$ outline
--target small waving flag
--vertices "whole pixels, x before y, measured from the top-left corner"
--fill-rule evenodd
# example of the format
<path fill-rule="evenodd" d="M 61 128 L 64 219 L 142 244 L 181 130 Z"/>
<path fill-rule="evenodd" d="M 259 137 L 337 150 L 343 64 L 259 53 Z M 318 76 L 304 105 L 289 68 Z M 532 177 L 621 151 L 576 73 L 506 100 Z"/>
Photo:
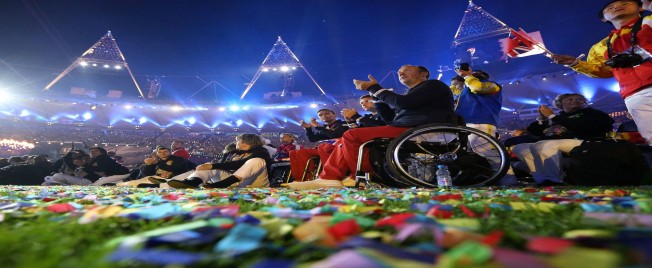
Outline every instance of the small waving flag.
<path fill-rule="evenodd" d="M 538 31 L 527 33 L 521 29 L 517 31 L 513 29 L 510 29 L 510 36 L 513 36 L 513 38 L 508 37 L 499 40 L 500 45 L 502 50 L 504 54 L 502 59 L 507 59 L 507 57 L 513 58 L 518 57 L 524 57 L 549 52 L 545 47 L 540 32 Z"/>

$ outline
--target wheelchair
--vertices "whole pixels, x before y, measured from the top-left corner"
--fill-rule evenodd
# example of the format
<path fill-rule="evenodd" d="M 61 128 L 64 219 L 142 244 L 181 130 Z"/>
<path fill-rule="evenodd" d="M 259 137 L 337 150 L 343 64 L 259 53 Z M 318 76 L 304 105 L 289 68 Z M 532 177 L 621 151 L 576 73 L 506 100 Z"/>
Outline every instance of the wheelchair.
<path fill-rule="evenodd" d="M 393 139 L 385 138 L 376 139 L 365 143 L 360 147 L 356 177 L 356 186 L 360 187 L 364 181 L 365 187 L 372 187 L 377 184 L 382 186 L 403 188 L 408 187 L 437 188 L 436 172 L 438 165 L 446 165 L 451 173 L 453 186 L 472 187 L 490 185 L 499 181 L 506 173 L 509 168 L 508 153 L 497 139 L 484 132 L 469 127 L 452 124 L 445 124 L 437 123 L 412 128 L 407 130 L 399 136 Z M 369 148 L 369 159 L 374 169 L 373 175 L 361 171 L 363 152 Z"/>

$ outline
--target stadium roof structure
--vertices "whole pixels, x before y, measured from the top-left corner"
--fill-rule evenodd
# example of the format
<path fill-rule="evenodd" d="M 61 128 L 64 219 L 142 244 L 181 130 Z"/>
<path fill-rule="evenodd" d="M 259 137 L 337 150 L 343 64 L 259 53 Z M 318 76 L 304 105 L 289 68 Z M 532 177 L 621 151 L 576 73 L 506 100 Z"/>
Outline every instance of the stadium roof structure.
<path fill-rule="evenodd" d="M 110 30 L 104 36 L 87 50 L 44 88 L 45 90 L 49 90 L 50 88 L 74 69 L 80 66 L 84 67 L 87 66 L 109 68 L 120 69 L 125 68 L 128 72 L 138 91 L 141 97 L 145 100 L 145 97 L 132 72 L 123 54 L 119 48 Z"/>
<path fill-rule="evenodd" d="M 483 10 L 482 7 L 476 5 L 470 0 L 469 0 L 469 4 L 465 12 L 454 38 L 453 47 L 461 44 L 499 35 L 504 34 L 508 34 L 510 28 L 503 22 L 489 13 Z"/>
<path fill-rule="evenodd" d="M 263 73 L 274 71 L 285 73 L 291 72 L 297 69 L 303 69 L 308 76 L 318 89 L 323 97 L 328 95 L 325 92 L 314 78 L 303 65 L 298 58 L 285 43 L 279 35 L 278 39 L 258 69 L 252 80 L 248 83 L 246 88 L 239 99 L 243 99 Z M 281 94 L 286 94 L 286 87 Z M 338 102 L 331 98 L 336 103 Z"/>

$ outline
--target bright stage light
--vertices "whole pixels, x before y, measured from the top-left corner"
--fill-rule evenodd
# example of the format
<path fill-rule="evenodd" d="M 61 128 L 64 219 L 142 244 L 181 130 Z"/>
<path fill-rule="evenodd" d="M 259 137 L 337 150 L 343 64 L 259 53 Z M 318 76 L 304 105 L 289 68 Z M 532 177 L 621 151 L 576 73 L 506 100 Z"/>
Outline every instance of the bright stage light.
<path fill-rule="evenodd" d="M 249 110 L 250 107 L 249 106 L 245 106 L 241 108 L 243 109 L 242 110 L 246 111 Z"/>
<path fill-rule="evenodd" d="M 146 117 L 142 117 L 139 119 L 139 123 L 142 124 L 146 123 L 147 122 L 147 118 Z"/>
<path fill-rule="evenodd" d="M 242 125 L 243 123 L 244 122 L 240 119 L 236 121 L 236 126 L 238 127 Z"/>
<path fill-rule="evenodd" d="M 123 107 L 128 110 L 129 110 L 133 108 L 133 106 L 129 104 L 128 104 Z"/>
<path fill-rule="evenodd" d="M 239 111 L 240 109 L 240 107 L 236 105 L 231 105 L 230 107 L 229 105 L 229 110 L 232 111 Z"/>
<path fill-rule="evenodd" d="M 93 63 L 92 66 L 96 67 L 99 66 L 95 63 Z"/>
<path fill-rule="evenodd" d="M 106 68 L 110 68 L 110 65 L 106 64 L 104 64 L 103 67 Z"/>
<path fill-rule="evenodd" d="M 84 120 L 88 120 L 92 118 L 92 114 L 89 112 L 87 112 L 82 115 L 82 116 Z"/>
<path fill-rule="evenodd" d="M 283 66 L 279 69 L 283 72 L 286 72 L 290 70 L 289 67 L 285 66 Z"/>
<path fill-rule="evenodd" d="M 174 111 L 178 111 L 182 110 L 182 107 L 178 106 L 173 106 L 172 109 Z"/>
<path fill-rule="evenodd" d="M 88 63 L 84 61 L 83 61 L 79 63 L 81 64 L 80 65 L 84 67 L 88 66 Z"/>
<path fill-rule="evenodd" d="M 616 82 L 617 83 L 613 83 L 613 84 L 609 89 L 614 92 L 618 92 L 616 93 L 620 92 L 620 85 Z"/>
<path fill-rule="evenodd" d="M 30 112 L 26 110 L 22 110 L 19 116 L 23 117 L 31 115 L 30 114 Z"/>
<path fill-rule="evenodd" d="M 296 70 L 298 68 L 294 66 L 293 65 L 292 70 Z"/>
<path fill-rule="evenodd" d="M 118 65 L 116 65 L 113 67 L 117 70 L 123 69 L 122 68 L 122 66 Z"/>
<path fill-rule="evenodd" d="M 310 108 L 316 108 L 319 106 L 315 103 L 311 103 L 310 106 Z"/>
<path fill-rule="evenodd" d="M 263 68 L 262 71 L 265 72 L 269 72 L 269 68 Z"/>
<path fill-rule="evenodd" d="M 226 107 L 219 107 L 218 110 L 224 112 L 222 111 L 226 111 Z"/>

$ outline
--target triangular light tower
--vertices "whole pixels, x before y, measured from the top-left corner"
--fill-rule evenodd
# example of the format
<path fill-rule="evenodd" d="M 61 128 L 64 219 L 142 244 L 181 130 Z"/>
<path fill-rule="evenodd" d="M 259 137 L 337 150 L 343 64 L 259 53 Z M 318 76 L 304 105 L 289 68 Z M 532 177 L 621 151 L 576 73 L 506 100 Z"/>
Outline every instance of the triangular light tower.
<path fill-rule="evenodd" d="M 504 23 L 478 6 L 473 3 L 472 0 L 469 0 L 469 4 L 462 19 L 454 38 L 453 46 L 457 46 L 463 43 L 469 42 L 508 33 L 510 28 Z"/>
<path fill-rule="evenodd" d="M 269 53 L 260 66 L 258 70 L 250 82 L 248 83 L 246 88 L 240 98 L 243 99 L 259 78 L 263 72 L 277 71 L 280 72 L 290 72 L 300 68 L 304 70 L 308 76 L 317 87 L 323 96 L 328 96 L 308 71 L 301 63 L 297 56 L 293 53 L 279 35 L 279 37 Z"/>
<path fill-rule="evenodd" d="M 145 97 L 126 61 L 115 40 L 110 31 L 108 31 L 107 34 L 100 38 L 100 40 L 93 45 L 76 60 L 45 87 L 45 90 L 49 90 L 52 86 L 74 69 L 81 65 L 83 67 L 89 66 L 96 67 L 120 69 L 125 68 L 128 72 L 140 94 L 143 99 L 145 99 Z"/>

